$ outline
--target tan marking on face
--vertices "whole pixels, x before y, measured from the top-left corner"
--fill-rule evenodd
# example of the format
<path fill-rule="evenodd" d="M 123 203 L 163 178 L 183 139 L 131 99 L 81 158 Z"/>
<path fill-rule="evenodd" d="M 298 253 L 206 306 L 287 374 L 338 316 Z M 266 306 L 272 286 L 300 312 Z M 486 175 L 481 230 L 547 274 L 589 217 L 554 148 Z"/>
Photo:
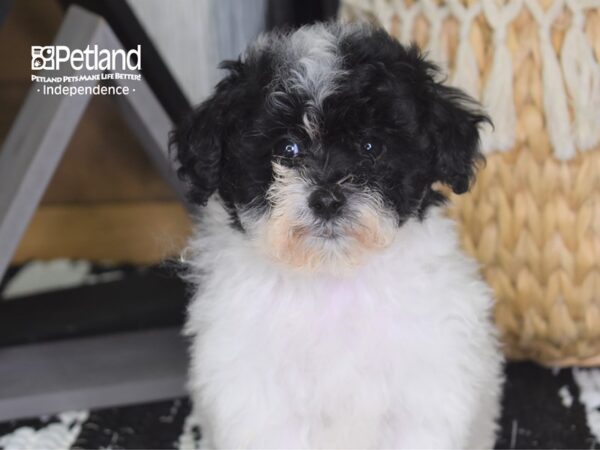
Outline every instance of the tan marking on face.
<path fill-rule="evenodd" d="M 363 193 L 364 201 L 359 200 L 355 206 L 354 219 L 338 225 L 335 239 L 316 235 L 311 223 L 313 219 L 306 200 L 312 188 L 309 182 L 303 178 L 294 170 L 274 163 L 275 181 L 271 187 L 268 194 L 273 205 L 269 215 L 265 218 L 263 223 L 257 228 L 262 242 L 261 247 L 271 258 L 283 264 L 308 272 L 323 271 L 333 273 L 345 273 L 363 264 L 370 255 L 389 246 L 394 238 L 396 229 L 394 217 L 383 207 L 380 198 L 372 193 Z"/>

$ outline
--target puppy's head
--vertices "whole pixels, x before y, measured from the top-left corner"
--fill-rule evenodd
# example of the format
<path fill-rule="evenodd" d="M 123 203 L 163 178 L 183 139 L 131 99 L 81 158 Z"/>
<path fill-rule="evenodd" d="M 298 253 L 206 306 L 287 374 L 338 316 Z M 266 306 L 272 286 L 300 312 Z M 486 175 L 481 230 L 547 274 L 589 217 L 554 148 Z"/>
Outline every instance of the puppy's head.
<path fill-rule="evenodd" d="M 270 34 L 259 39 L 239 60 L 222 64 L 230 72 L 217 86 L 213 95 L 196 109 L 173 134 L 172 139 L 181 166 L 179 174 L 189 182 L 192 201 L 203 204 L 216 192 L 229 212 L 232 225 L 259 244 L 258 248 L 282 263 L 307 270 L 341 270 L 359 265 L 371 253 L 389 245 L 397 229 L 410 217 L 422 218 L 429 207 L 443 201 L 443 196 L 431 188 L 435 182 L 445 183 L 457 194 L 467 191 L 473 176 L 475 163 L 480 159 L 478 125 L 488 120 L 473 101 L 457 90 L 438 83 L 436 68 L 422 58 L 415 48 L 405 48 L 381 30 L 364 26 L 322 24 L 302 28 L 289 34 Z"/>

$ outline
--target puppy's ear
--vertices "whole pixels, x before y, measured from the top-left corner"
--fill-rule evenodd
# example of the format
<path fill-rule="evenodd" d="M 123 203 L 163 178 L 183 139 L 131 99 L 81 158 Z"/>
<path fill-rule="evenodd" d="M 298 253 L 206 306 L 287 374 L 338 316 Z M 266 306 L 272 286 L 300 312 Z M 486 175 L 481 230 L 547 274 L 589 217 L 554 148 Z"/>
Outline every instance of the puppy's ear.
<path fill-rule="evenodd" d="M 460 90 L 432 81 L 431 80 L 429 92 L 430 96 L 428 122 L 430 141 L 434 148 L 435 160 L 435 178 L 452 188 L 455 193 L 462 194 L 469 189 L 473 178 L 477 163 L 485 160 L 480 151 L 479 129 L 482 124 L 487 123 L 491 125 L 490 118 L 480 110 L 478 103 Z"/>
<path fill-rule="evenodd" d="M 192 202 L 205 205 L 212 194 L 218 189 L 221 178 L 221 170 L 225 141 L 231 122 L 231 118 L 235 113 L 235 98 L 241 78 L 241 68 L 242 64 L 238 61 L 230 61 L 222 63 L 221 68 L 229 69 L 229 75 L 218 84 L 213 95 L 206 100 L 188 115 L 184 119 L 170 135 L 169 148 L 179 162 L 178 176 L 189 184 L 189 197 Z"/>

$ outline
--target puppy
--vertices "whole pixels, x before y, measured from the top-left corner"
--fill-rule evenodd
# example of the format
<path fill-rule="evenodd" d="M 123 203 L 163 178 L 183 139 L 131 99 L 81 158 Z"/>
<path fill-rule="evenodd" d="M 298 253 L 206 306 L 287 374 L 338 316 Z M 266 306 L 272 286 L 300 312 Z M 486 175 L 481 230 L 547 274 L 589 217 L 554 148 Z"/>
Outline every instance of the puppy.
<path fill-rule="evenodd" d="M 489 120 L 464 93 L 439 83 L 437 70 L 413 47 L 405 48 L 379 28 L 331 23 L 304 27 L 294 32 L 264 35 L 237 60 L 222 65 L 228 72 L 213 94 L 188 117 L 172 135 L 182 175 L 189 184 L 191 201 L 205 206 L 189 246 L 189 279 L 198 287 L 190 306 L 186 330 L 192 338 L 190 388 L 205 448 L 492 448 L 499 409 L 501 358 L 490 317 L 491 293 L 480 278 L 476 264 L 460 252 L 453 223 L 439 211 L 445 196 L 433 187 L 443 183 L 458 194 L 468 191 L 479 156 L 478 127 Z"/>

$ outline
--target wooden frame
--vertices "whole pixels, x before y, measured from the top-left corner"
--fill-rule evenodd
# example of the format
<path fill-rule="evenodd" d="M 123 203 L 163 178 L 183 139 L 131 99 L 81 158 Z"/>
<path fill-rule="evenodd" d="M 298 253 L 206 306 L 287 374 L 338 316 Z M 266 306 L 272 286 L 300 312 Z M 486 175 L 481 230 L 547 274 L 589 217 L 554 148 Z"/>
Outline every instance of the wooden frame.
<path fill-rule="evenodd" d="M 0 277 L 4 273 L 66 147 L 83 114 L 91 96 L 44 96 L 38 91 L 42 88 L 34 82 L 0 152 Z M 185 202 L 185 188 L 175 175 L 168 155 L 167 142 L 172 122 L 143 78 L 142 81 L 115 80 L 116 84 L 130 87 L 131 93 L 126 96 L 118 96 L 116 100 L 128 123 L 140 140 L 145 149 L 163 177 L 173 188 L 181 200 Z M 88 45 L 97 45 L 101 48 L 112 49 L 122 48 L 117 38 L 102 18 L 73 5 L 68 11 L 54 43 L 75 48 L 84 48 Z M 67 76 L 99 73 L 90 71 L 75 71 L 67 66 L 63 66 L 68 68 L 52 75 Z M 96 84 L 91 81 L 77 85 L 81 86 Z"/>
<path fill-rule="evenodd" d="M 176 328 L 162 329 L 45 343 L 0 348 L 0 420 L 78 408 L 96 407 L 183 396 L 186 359 L 183 343 Z M 4 273 L 19 242 L 90 100 L 90 96 L 70 96 L 41 95 L 41 86 L 34 82 L 0 152 L 0 279 Z M 167 149 L 168 135 L 172 127 L 171 119 L 143 78 L 135 81 L 115 80 L 116 84 L 130 87 L 131 94 L 115 98 L 122 112 L 161 174 L 184 202 L 184 187 L 173 171 Z M 70 6 L 53 45 L 65 45 L 71 48 L 85 48 L 91 44 L 107 50 L 124 48 L 104 19 L 77 6 Z M 94 74 L 99 72 L 81 70 L 76 72 L 66 65 L 64 70 L 51 73 L 55 76 Z M 77 86 L 95 85 L 94 80 Z"/>

